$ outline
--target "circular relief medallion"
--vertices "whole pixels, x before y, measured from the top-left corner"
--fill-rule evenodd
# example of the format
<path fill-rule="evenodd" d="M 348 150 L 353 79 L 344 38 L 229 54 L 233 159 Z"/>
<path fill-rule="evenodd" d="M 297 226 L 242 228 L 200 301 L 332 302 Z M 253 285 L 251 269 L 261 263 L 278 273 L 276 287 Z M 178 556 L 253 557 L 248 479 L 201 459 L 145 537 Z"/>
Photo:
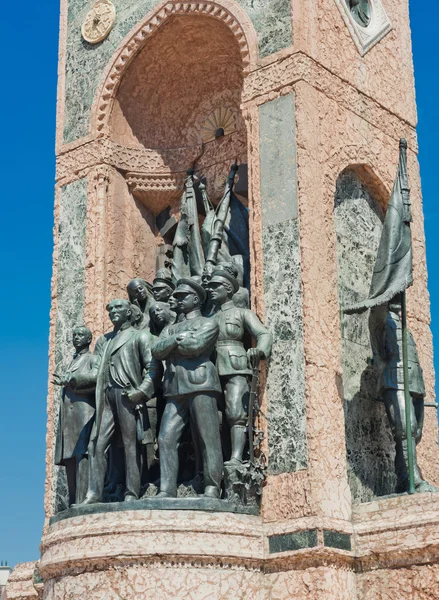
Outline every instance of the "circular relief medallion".
<path fill-rule="evenodd" d="M 371 21 L 371 5 L 370 0 L 346 0 L 349 9 L 351 14 L 354 19 L 360 26 L 365 28 L 368 27 Z"/>
<path fill-rule="evenodd" d="M 84 40 L 92 44 L 96 44 L 105 39 L 111 30 L 115 20 L 116 12 L 113 3 L 109 0 L 98 0 L 94 5 L 87 15 L 82 25 L 81 30 Z"/>

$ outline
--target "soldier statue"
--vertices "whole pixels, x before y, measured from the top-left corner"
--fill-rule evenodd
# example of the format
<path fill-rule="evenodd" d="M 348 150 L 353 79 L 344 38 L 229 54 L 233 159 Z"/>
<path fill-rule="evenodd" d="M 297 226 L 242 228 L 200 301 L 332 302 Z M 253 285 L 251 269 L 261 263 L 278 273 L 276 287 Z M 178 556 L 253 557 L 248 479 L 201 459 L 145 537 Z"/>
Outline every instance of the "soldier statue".
<path fill-rule="evenodd" d="M 171 274 L 169 270 L 164 268 L 157 271 L 155 279 L 153 280 L 153 284 L 152 291 L 154 299 L 158 302 L 167 302 L 175 289 Z"/>
<path fill-rule="evenodd" d="M 96 343 L 95 353 L 99 359 L 97 371 L 96 402 L 96 422 L 92 432 L 92 441 L 89 448 L 89 488 L 83 504 L 90 504 L 102 501 L 105 475 L 107 467 L 107 451 L 116 432 L 120 432 L 124 450 L 126 483 L 125 490 L 125 502 L 136 500 L 139 496 L 141 481 L 141 448 L 138 437 L 139 421 L 147 412 L 143 410 L 143 406 L 155 393 L 155 384 L 161 373 L 161 367 L 152 356 L 151 351 L 152 336 L 148 330 L 134 328 L 131 323 L 132 311 L 130 302 L 123 299 L 117 299 L 110 302 L 106 307 L 113 325 L 113 331 L 102 336 Z M 145 425 L 142 421 L 141 428 Z"/>
<path fill-rule="evenodd" d="M 239 289 L 239 284 L 236 278 L 226 269 L 217 268 L 213 271 L 211 280 L 208 285 L 208 292 L 216 312 L 212 317 L 219 325 L 219 335 L 216 346 L 216 366 L 224 392 L 225 402 L 225 412 L 231 435 L 231 456 L 229 464 L 238 464 L 242 462 L 246 439 L 246 428 L 248 417 L 249 387 L 249 378 L 252 374 L 251 366 L 255 365 L 255 360 L 266 359 L 270 356 L 272 345 L 272 335 L 263 325 L 255 314 L 249 309 L 236 307 L 232 299 Z M 245 334 L 250 334 L 256 341 L 256 347 L 246 350 L 243 342 Z"/>
<path fill-rule="evenodd" d="M 178 446 L 185 427 L 189 420 L 193 420 L 200 439 L 204 477 L 204 497 L 219 498 L 222 472 L 222 456 L 217 405 L 218 398 L 221 394 L 221 386 L 215 366 L 211 360 L 219 330 L 216 322 L 201 315 L 200 307 L 206 298 L 206 292 L 200 284 L 189 278 L 179 280 L 174 294 L 182 320 L 165 328 L 153 348 L 153 356 L 159 360 L 167 360 L 163 388 L 166 404 L 161 424 L 159 436 L 160 466 L 160 492 L 157 497 L 169 498 L 177 496 L 178 456 Z"/>
<path fill-rule="evenodd" d="M 372 347 L 379 367 L 378 392 L 378 398 L 384 402 L 385 407 L 394 439 L 396 452 L 395 461 L 395 469 L 397 477 L 397 485 L 396 492 L 403 492 L 408 490 L 408 443 L 405 424 L 406 420 L 402 343 L 401 301 L 399 294 L 388 304 L 381 305 L 371 309 L 369 324 Z M 417 492 L 438 490 L 423 480 L 416 459 L 416 445 L 421 441 L 424 418 L 424 399 L 426 394 L 422 369 L 420 365 L 416 345 L 412 335 L 408 332 L 409 391 L 412 400 L 411 407 L 411 429 L 413 444 L 414 466 L 414 478 L 415 488 Z"/>
<path fill-rule="evenodd" d="M 88 454 L 87 450 L 95 414 L 95 389 L 96 383 L 95 358 L 89 349 L 92 338 L 92 334 L 89 328 L 84 326 L 78 326 L 73 329 L 73 343 L 75 350 L 75 354 L 65 373 L 54 375 L 54 383 L 63 387 L 60 408 L 55 454 L 55 464 L 64 466 L 66 470 L 69 498 L 69 505 L 82 502 L 86 496 L 88 481 Z"/>

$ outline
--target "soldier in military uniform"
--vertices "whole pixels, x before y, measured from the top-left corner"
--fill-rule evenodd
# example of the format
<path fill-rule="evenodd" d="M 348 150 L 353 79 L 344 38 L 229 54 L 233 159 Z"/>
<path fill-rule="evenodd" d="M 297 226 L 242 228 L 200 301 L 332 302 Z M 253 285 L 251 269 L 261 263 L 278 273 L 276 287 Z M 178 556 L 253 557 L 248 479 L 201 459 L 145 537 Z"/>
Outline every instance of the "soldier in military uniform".
<path fill-rule="evenodd" d="M 160 466 L 160 497 L 164 498 L 175 497 L 177 493 L 178 459 L 178 446 L 186 424 L 192 418 L 200 438 L 204 477 L 204 496 L 219 498 L 222 472 L 222 457 L 217 406 L 217 401 L 221 393 L 221 386 L 216 369 L 210 358 L 215 346 L 219 330 L 216 322 L 201 315 L 200 307 L 206 297 L 206 293 L 202 286 L 191 279 L 180 279 L 174 294 L 182 320 L 165 328 L 151 351 L 157 360 L 167 360 L 163 386 L 166 403 L 159 434 Z"/>
<path fill-rule="evenodd" d="M 395 463 L 395 469 L 398 480 L 396 492 L 402 492 L 408 490 L 408 442 L 406 432 L 406 412 L 405 405 L 402 338 L 401 303 L 398 295 L 387 305 L 381 305 L 371 309 L 369 324 L 373 350 L 379 365 L 378 396 L 384 403 L 395 443 L 396 452 Z M 421 441 L 424 417 L 424 399 L 426 394 L 422 369 L 420 365 L 416 345 L 412 335 L 408 332 L 409 391 L 412 400 L 411 409 L 411 430 L 413 442 L 415 491 L 436 491 L 434 487 L 422 479 L 416 459 L 416 444 Z"/>
<path fill-rule="evenodd" d="M 73 328 L 73 343 L 76 352 L 65 374 L 54 374 L 54 381 L 56 385 L 63 386 L 55 453 L 55 464 L 64 466 L 66 470 L 69 498 L 69 505 L 80 502 L 85 498 L 88 482 L 88 457 L 87 450 L 95 414 L 95 389 L 96 383 L 95 358 L 89 349 L 92 338 L 91 330 L 83 325 Z"/>
<path fill-rule="evenodd" d="M 244 448 L 246 441 L 246 426 L 248 417 L 249 381 L 252 371 L 249 367 L 253 365 L 255 358 L 265 359 L 270 356 L 272 344 L 272 335 L 263 325 L 255 314 L 249 309 L 236 307 L 232 299 L 240 287 L 237 280 L 227 269 L 215 269 L 207 289 L 216 311 L 212 318 L 219 324 L 219 335 L 216 346 L 216 366 L 224 392 L 225 400 L 225 412 L 231 435 L 231 455 L 230 464 L 242 462 Z M 256 341 L 256 347 L 246 350 L 243 343 L 245 334 L 250 334 Z"/>
<path fill-rule="evenodd" d="M 175 288 L 170 271 L 165 268 L 158 270 L 155 278 L 153 281 L 152 293 L 156 302 L 167 302 L 171 296 Z"/>

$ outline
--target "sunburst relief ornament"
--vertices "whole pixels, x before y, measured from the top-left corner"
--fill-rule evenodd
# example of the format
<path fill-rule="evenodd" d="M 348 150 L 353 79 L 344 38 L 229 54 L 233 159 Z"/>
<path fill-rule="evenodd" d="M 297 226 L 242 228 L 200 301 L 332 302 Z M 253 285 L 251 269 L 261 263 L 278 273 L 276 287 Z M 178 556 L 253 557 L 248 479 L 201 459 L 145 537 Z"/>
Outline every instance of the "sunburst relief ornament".
<path fill-rule="evenodd" d="M 227 135 L 235 131 L 235 117 L 231 109 L 227 107 L 218 107 L 212 112 L 203 124 L 202 133 L 202 141 L 206 143 Z"/>
<path fill-rule="evenodd" d="M 115 8 L 111 0 L 98 0 L 86 16 L 81 28 L 83 39 L 92 44 L 97 44 L 107 37 L 114 24 L 116 13 Z"/>

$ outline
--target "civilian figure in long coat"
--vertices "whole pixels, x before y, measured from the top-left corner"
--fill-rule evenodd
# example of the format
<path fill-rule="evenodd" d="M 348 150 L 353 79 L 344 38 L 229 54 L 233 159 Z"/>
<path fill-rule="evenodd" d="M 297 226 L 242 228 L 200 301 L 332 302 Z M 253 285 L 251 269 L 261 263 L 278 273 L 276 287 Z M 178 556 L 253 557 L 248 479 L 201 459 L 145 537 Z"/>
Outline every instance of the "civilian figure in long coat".
<path fill-rule="evenodd" d="M 78 326 L 73 329 L 73 343 L 76 352 L 65 374 L 54 374 L 54 383 L 63 387 L 60 408 L 55 454 L 55 464 L 64 466 L 66 470 L 69 498 L 69 505 L 82 502 L 86 496 L 88 481 L 88 457 L 87 450 L 95 414 L 95 391 L 96 381 L 95 358 L 89 349 L 92 338 L 91 330 L 84 326 Z"/>
<path fill-rule="evenodd" d="M 246 429 L 248 417 L 249 391 L 249 378 L 252 374 L 251 367 L 255 359 L 268 359 L 271 353 L 272 343 L 272 335 L 264 326 L 256 315 L 250 309 L 237 307 L 233 300 L 234 296 L 239 289 L 239 284 L 236 278 L 226 269 L 217 267 L 212 274 L 212 278 L 208 284 L 208 292 L 213 304 L 215 313 L 211 318 L 217 322 L 219 327 L 219 335 L 216 346 L 216 365 L 223 389 L 225 401 L 225 412 L 231 435 L 231 455 L 229 463 L 239 464 L 243 459 L 243 454 L 247 436 Z M 256 340 L 256 347 L 246 350 L 244 346 L 244 339 L 247 334 Z"/>
<path fill-rule="evenodd" d="M 142 465 L 141 454 L 141 445 L 138 438 L 139 422 L 146 411 L 142 411 L 142 407 L 155 393 L 155 382 L 160 373 L 160 366 L 153 358 L 151 352 L 151 334 L 147 329 L 137 330 L 131 324 L 132 311 L 130 302 L 123 299 L 116 299 L 107 304 L 107 310 L 114 327 L 113 331 L 102 336 L 96 343 L 95 353 L 99 358 L 96 392 L 96 421 L 89 450 L 89 488 L 83 504 L 92 504 L 102 500 L 107 461 L 107 453 L 112 440 L 118 429 L 120 433 L 124 450 L 126 481 L 124 501 L 134 501 L 139 497 Z M 139 429 L 143 429 L 143 422 Z"/>
<path fill-rule="evenodd" d="M 408 442 L 406 432 L 406 419 L 402 343 L 401 296 L 396 296 L 389 304 L 381 305 L 371 309 L 369 324 L 372 346 L 375 356 L 379 362 L 378 398 L 384 402 L 385 407 L 394 439 L 396 452 L 395 459 L 395 469 L 397 477 L 397 492 L 404 492 L 408 490 Z M 412 334 L 408 331 L 408 353 L 409 391 L 411 398 L 411 431 L 413 442 L 414 468 L 414 480 L 416 492 L 438 491 L 422 478 L 417 462 L 416 454 L 416 445 L 421 441 L 424 418 L 424 401 L 426 393 L 425 389 L 422 369 L 419 361 L 416 345 Z"/>
<path fill-rule="evenodd" d="M 160 497 L 168 498 L 177 496 L 178 456 L 178 447 L 184 429 L 189 420 L 193 420 L 200 439 L 204 478 L 204 496 L 219 498 L 222 472 L 222 458 L 217 401 L 221 393 L 221 386 L 216 369 L 210 358 L 218 336 L 218 326 L 214 320 L 201 316 L 200 307 L 206 297 L 206 292 L 198 283 L 191 279 L 182 279 L 177 282 L 177 287 L 173 295 L 177 300 L 179 312 L 182 316 L 182 320 L 165 328 L 153 348 L 153 354 L 157 360 L 166 360 L 166 368 L 163 385 L 163 390 L 166 402 L 159 435 L 160 465 Z"/>

